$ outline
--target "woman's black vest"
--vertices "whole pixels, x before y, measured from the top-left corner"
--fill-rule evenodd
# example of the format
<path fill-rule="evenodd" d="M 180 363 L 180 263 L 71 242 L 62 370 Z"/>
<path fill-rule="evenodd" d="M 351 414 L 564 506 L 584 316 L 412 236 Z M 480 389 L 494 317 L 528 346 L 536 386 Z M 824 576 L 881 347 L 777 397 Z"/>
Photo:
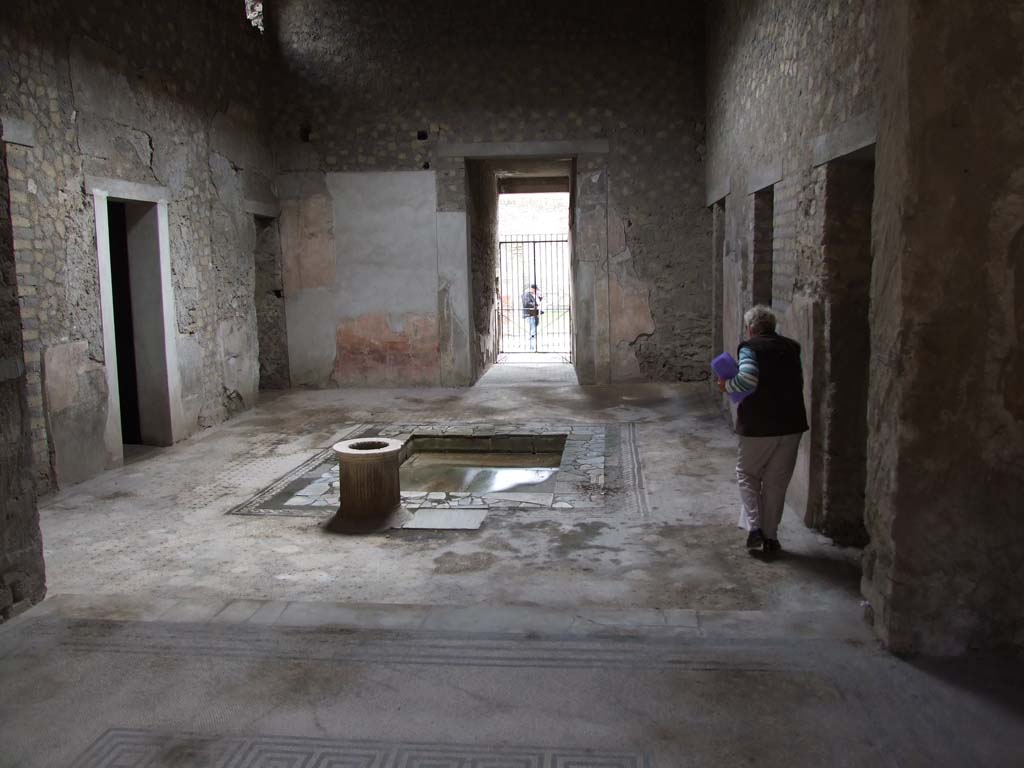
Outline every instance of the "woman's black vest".
<path fill-rule="evenodd" d="M 755 336 L 739 345 L 739 350 L 748 347 L 755 353 L 759 370 L 759 379 L 755 391 L 739 403 L 735 431 L 741 436 L 774 436 L 799 433 L 809 430 L 803 398 L 803 380 L 799 343 L 774 333 Z"/>

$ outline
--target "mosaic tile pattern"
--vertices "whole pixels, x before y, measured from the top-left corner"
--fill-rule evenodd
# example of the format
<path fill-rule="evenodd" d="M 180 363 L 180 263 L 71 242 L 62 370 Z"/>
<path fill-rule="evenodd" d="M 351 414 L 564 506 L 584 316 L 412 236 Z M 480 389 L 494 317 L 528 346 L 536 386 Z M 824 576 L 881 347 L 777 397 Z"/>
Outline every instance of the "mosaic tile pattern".
<path fill-rule="evenodd" d="M 265 736 L 249 737 L 222 737 L 126 729 L 113 729 L 106 732 L 74 762 L 73 768 L 290 768 L 654 768 L 653 759 L 644 752 L 557 749 L 532 747 L 498 747 L 412 743 L 397 743 Z"/>
<path fill-rule="evenodd" d="M 421 509 L 465 508 L 495 510 L 556 510 L 562 513 L 590 510 L 601 511 L 613 502 L 617 510 L 646 515 L 646 505 L 633 425 L 604 424 L 596 425 L 556 425 L 541 423 L 522 423 L 513 425 L 463 424 L 433 425 L 395 424 L 382 426 L 356 425 L 346 431 L 348 438 L 385 437 L 401 439 L 414 435 L 418 437 L 475 438 L 491 436 L 566 436 L 561 462 L 555 475 L 553 493 L 492 493 L 477 495 L 465 492 L 403 491 L 403 505 L 414 513 Z M 273 482 L 250 499 L 232 510 L 228 514 L 327 517 L 336 510 L 340 501 L 336 460 L 330 448 L 324 450 Z"/>

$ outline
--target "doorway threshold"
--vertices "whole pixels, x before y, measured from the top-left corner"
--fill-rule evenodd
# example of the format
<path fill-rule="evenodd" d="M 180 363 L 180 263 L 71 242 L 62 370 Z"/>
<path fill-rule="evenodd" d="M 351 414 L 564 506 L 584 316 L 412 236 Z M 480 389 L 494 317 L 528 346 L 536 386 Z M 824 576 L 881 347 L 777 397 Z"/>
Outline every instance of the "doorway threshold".
<path fill-rule="evenodd" d="M 124 465 L 132 464 L 146 460 L 154 456 L 162 451 L 164 447 L 158 446 L 135 444 L 124 444 L 123 449 Z"/>

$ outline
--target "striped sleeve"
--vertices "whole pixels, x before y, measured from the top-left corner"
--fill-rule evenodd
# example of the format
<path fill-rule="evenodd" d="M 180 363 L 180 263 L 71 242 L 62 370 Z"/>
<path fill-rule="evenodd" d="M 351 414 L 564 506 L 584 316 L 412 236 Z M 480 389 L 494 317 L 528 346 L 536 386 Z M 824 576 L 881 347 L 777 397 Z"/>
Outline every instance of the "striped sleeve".
<path fill-rule="evenodd" d="M 759 378 L 759 368 L 755 354 L 750 347 L 744 347 L 740 349 L 738 362 L 739 370 L 736 376 L 726 382 L 726 392 L 751 392 L 756 389 Z"/>

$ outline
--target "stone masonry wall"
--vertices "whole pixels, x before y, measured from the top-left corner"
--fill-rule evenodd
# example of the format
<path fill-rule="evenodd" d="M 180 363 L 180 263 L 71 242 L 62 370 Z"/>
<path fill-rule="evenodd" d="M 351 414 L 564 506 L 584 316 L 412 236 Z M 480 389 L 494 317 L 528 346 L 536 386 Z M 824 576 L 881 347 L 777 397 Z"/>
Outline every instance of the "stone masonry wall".
<path fill-rule="evenodd" d="M 755 302 L 754 191 L 772 187 L 771 301 L 781 320 L 781 332 L 798 340 L 803 346 L 805 393 L 812 428 L 804 440 L 788 500 L 810 524 L 827 529 L 822 513 L 824 438 L 830 407 L 825 395 L 829 385 L 825 341 L 828 331 L 827 290 L 834 291 L 834 301 L 844 288 L 836 282 L 826 287 L 823 250 L 825 227 L 825 169 L 814 165 L 815 140 L 875 112 L 877 99 L 877 2 L 873 0 L 724 0 L 708 4 L 708 191 L 724 196 L 722 287 L 722 315 L 716 319 L 725 349 L 733 353 L 742 336 L 742 313 Z"/>
<path fill-rule="evenodd" d="M 363 0 L 285 0 L 268 6 L 268 34 L 279 37 L 282 60 L 274 129 L 281 173 L 434 169 L 438 172 L 438 208 L 442 211 L 466 211 L 465 164 L 440 157 L 439 145 L 455 143 L 607 139 L 605 202 L 608 210 L 609 290 L 617 308 L 605 326 L 610 329 L 614 379 L 706 379 L 710 346 L 709 215 L 704 206 L 703 3 L 643 0 L 627 9 L 563 0 L 489 4 L 460 0 L 440 6 L 403 0 L 385 4 Z"/>
<path fill-rule="evenodd" d="M 43 490 L 55 484 L 54 430 L 69 430 L 68 441 L 100 457 L 92 413 L 107 413 L 93 203 L 83 184 L 87 175 L 139 182 L 168 189 L 169 229 L 183 405 L 190 430 L 221 421 L 234 409 L 252 404 L 257 382 L 256 327 L 253 305 L 253 220 L 244 210 L 246 199 L 270 200 L 271 158 L 260 138 L 257 117 L 263 56 L 267 44 L 235 4 L 189 0 L 173 3 L 103 0 L 71 5 L 53 0 L 37 0 L 31 3 L 4 3 L 0 12 L 0 114 L 24 120 L 34 133 L 34 146 L 11 146 L 10 155 L 14 241 L 23 318 L 35 465 Z M 86 476 L 104 467 L 81 468 Z M 59 385 L 56 399 L 46 389 Z M 50 360 L 50 377 L 42 371 Z"/>
<path fill-rule="evenodd" d="M 763 168 L 779 169 L 774 191 L 773 303 L 784 310 L 795 295 L 813 295 L 819 270 L 818 249 L 800 242 L 800 220 L 816 215 L 816 172 L 812 166 L 812 140 L 877 106 L 876 0 L 726 0 L 709 5 L 708 36 L 708 188 L 729 180 L 726 257 L 742 265 L 746 297 L 753 291 L 750 267 L 753 233 L 753 196 L 749 187 Z"/>
<path fill-rule="evenodd" d="M 871 538 L 861 587 L 873 606 L 877 630 L 895 652 L 945 654 L 1003 646 L 1024 647 L 1024 529 L 1019 522 L 1024 490 L 1024 170 L 1024 72 L 1024 3 L 1020 0 L 910 0 L 886 5 L 881 24 L 882 85 L 873 228 L 875 258 L 871 293 L 870 460 L 868 467 L 868 521 Z"/>
<path fill-rule="evenodd" d="M 22 331 L 16 281 L 6 151 L 0 142 L 0 621 L 10 618 L 45 597 L 45 579 L 41 536 L 31 469 L 31 434 L 26 392 Z"/>

